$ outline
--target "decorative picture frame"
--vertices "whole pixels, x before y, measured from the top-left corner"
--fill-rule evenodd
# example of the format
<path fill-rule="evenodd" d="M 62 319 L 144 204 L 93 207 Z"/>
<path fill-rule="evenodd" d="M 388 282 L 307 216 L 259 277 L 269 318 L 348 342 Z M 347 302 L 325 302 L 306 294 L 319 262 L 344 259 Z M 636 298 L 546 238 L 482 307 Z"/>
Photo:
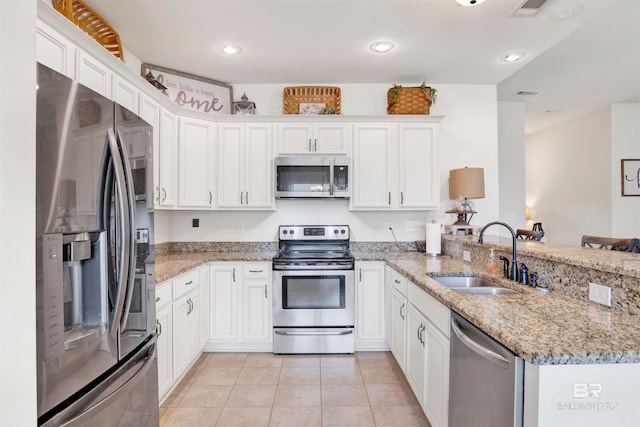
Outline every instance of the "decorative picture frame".
<path fill-rule="evenodd" d="M 621 159 L 621 194 L 623 197 L 632 196 L 640 196 L 640 159 Z"/>
<path fill-rule="evenodd" d="M 161 91 L 178 106 L 182 108 L 214 115 L 233 114 L 233 89 L 231 85 L 226 83 L 169 69 L 151 64 L 143 63 L 141 67 L 141 75 L 146 78 L 150 72 L 155 80 L 167 89 Z"/>
<path fill-rule="evenodd" d="M 323 114 L 326 110 L 326 103 L 319 103 L 313 102 L 315 103 L 299 103 L 299 114 L 304 115 Z"/>

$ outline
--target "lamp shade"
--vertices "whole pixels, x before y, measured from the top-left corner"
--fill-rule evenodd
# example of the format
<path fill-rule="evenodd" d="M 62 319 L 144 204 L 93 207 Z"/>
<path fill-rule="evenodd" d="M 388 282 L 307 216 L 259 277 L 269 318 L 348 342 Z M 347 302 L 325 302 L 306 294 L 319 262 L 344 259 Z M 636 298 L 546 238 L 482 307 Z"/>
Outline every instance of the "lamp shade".
<path fill-rule="evenodd" d="M 484 183 L 484 168 L 470 168 L 466 167 L 464 168 L 451 170 L 449 177 L 449 195 L 450 199 L 456 199 L 460 197 L 470 199 L 485 198 Z"/>

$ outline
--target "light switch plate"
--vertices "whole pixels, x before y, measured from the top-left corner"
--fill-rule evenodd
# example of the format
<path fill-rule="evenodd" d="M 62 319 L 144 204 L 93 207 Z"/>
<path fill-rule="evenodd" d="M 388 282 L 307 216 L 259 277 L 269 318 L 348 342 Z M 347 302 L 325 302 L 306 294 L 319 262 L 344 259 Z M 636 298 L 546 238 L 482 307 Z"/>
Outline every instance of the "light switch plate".
<path fill-rule="evenodd" d="M 612 288 L 589 282 L 589 300 L 595 302 L 611 307 L 612 303 Z"/>

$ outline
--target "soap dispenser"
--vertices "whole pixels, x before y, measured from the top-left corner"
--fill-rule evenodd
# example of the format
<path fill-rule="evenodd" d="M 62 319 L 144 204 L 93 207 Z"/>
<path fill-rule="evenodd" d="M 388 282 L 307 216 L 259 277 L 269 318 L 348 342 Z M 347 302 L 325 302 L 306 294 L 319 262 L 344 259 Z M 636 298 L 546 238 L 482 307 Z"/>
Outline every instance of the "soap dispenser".
<path fill-rule="evenodd" d="M 490 275 L 494 275 L 496 271 L 495 257 L 494 250 L 495 249 L 491 248 L 488 260 L 487 267 L 488 271 Z"/>

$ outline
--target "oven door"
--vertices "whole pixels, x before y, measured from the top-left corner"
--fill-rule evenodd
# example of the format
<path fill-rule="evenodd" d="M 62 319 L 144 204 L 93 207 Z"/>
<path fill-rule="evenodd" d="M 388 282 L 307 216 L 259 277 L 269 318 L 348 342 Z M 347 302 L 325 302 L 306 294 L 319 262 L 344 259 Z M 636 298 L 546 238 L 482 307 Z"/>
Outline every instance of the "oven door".
<path fill-rule="evenodd" d="M 274 274 L 273 315 L 274 327 L 353 327 L 355 318 L 355 297 L 354 270 L 275 270 Z"/>

